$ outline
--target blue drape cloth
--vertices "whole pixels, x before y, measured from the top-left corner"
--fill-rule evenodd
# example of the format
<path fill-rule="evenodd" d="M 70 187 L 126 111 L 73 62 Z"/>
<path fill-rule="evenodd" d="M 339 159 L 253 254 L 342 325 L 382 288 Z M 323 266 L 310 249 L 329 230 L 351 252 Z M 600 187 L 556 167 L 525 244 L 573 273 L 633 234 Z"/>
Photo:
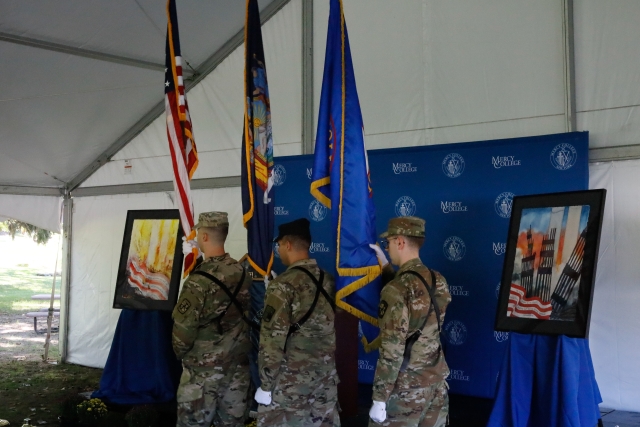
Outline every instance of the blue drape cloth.
<path fill-rule="evenodd" d="M 512 333 L 499 376 L 495 402 L 489 422 L 487 427 L 595 427 L 600 417 L 598 406 L 602 401 L 596 381 L 592 362 L 587 340 L 560 336 L 529 335 Z"/>
<path fill-rule="evenodd" d="M 107 361 L 100 382 L 100 389 L 92 394 L 92 397 L 105 399 L 113 403 L 128 405 L 169 402 L 175 398 L 181 372 L 181 364 L 176 358 L 171 345 L 172 318 L 170 312 L 158 311 L 144 311 L 123 309 L 120 315 Z"/>

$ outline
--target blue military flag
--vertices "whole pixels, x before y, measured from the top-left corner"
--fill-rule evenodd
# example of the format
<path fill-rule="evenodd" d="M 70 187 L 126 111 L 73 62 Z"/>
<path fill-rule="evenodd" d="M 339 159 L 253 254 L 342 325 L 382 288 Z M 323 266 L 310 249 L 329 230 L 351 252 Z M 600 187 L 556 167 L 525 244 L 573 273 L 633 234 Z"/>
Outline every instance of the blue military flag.
<path fill-rule="evenodd" d="M 274 197 L 273 180 L 273 147 L 270 104 L 258 6 L 257 0 L 247 0 L 245 32 L 245 106 L 241 169 L 243 217 L 243 223 L 247 229 L 248 249 L 248 261 L 259 274 L 267 276 L 271 270 L 273 262 Z"/>
<path fill-rule="evenodd" d="M 381 280 L 381 269 L 375 253 L 368 245 L 376 242 L 375 213 L 364 139 L 364 132 L 345 20 L 341 0 L 331 0 L 323 80 L 320 104 L 311 189 L 312 195 L 321 203 L 331 209 L 336 251 L 336 305 L 376 327 Z"/>

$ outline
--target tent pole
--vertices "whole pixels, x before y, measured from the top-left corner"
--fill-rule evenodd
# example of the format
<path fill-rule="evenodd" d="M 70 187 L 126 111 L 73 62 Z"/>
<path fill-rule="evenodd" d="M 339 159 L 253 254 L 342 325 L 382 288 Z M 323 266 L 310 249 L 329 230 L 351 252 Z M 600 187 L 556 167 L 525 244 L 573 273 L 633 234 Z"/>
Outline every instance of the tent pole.
<path fill-rule="evenodd" d="M 575 68 L 574 39 L 573 0 L 562 0 L 563 14 L 563 42 L 564 59 L 563 63 L 564 67 L 565 108 L 566 124 L 566 132 L 572 132 L 577 131 L 576 110 Z"/>
<path fill-rule="evenodd" d="M 60 359 L 62 363 L 66 363 L 68 356 L 68 338 L 69 316 L 70 289 L 71 281 L 72 228 L 73 202 L 69 190 L 66 188 L 63 201 L 63 250 L 61 294 L 61 307 L 59 323 L 59 345 Z"/>
<path fill-rule="evenodd" d="M 302 154 L 313 154 L 314 150 L 314 129 L 313 125 L 314 113 L 314 103 L 313 58 L 314 54 L 313 47 L 314 40 L 313 39 L 313 0 L 303 0 L 302 3 L 302 118 Z"/>

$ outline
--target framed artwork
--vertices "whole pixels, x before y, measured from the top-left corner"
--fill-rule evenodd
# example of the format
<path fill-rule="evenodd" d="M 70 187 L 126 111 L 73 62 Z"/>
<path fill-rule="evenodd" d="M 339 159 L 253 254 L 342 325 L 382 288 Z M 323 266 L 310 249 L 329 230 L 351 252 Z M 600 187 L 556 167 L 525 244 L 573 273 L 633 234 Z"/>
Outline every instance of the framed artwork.
<path fill-rule="evenodd" d="M 114 297 L 113 308 L 125 308 L 143 310 L 159 310 L 172 311 L 177 299 L 182 269 L 182 260 L 181 241 L 183 233 L 180 223 L 178 210 L 129 210 L 127 216 Z"/>
<path fill-rule="evenodd" d="M 562 335 L 583 338 L 588 336 L 591 307 L 606 189 L 513 197 L 513 201 L 495 325 L 495 330 L 528 333 Z"/>

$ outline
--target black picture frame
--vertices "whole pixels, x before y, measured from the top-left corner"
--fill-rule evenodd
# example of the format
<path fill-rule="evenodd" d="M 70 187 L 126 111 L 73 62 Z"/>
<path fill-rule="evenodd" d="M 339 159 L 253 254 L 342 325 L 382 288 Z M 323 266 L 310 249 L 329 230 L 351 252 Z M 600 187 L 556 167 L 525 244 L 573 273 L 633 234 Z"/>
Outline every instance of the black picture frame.
<path fill-rule="evenodd" d="M 181 277 L 183 259 L 181 246 L 183 231 L 180 222 L 179 212 L 176 208 L 162 210 L 129 210 L 127 214 L 113 303 L 113 308 L 123 309 L 172 311 L 177 300 Z"/>
<path fill-rule="evenodd" d="M 570 337 L 587 338 L 588 334 L 599 244 L 606 196 L 606 189 L 590 190 L 514 197 L 504 262 L 494 330 L 534 334 L 565 335 Z"/>

